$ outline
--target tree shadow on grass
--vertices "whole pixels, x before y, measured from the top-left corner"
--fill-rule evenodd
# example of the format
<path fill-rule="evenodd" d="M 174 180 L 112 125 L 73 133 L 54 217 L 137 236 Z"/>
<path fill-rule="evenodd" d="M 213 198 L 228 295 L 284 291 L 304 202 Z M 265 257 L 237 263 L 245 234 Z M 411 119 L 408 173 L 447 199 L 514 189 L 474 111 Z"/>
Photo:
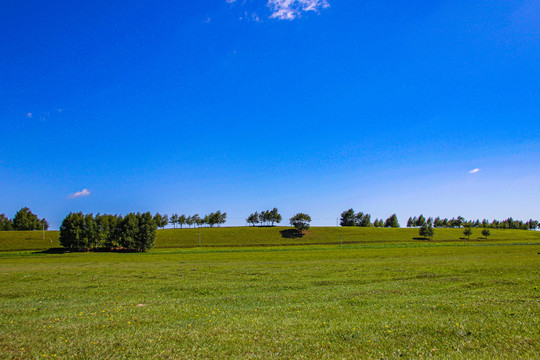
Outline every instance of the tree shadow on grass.
<path fill-rule="evenodd" d="M 301 238 L 305 235 L 304 234 L 295 229 L 284 229 L 286 230 L 281 230 L 280 233 L 283 238 L 292 239 Z"/>
<path fill-rule="evenodd" d="M 68 252 L 67 249 L 60 247 L 54 247 L 56 248 L 51 248 L 44 250 L 40 251 L 36 251 L 35 253 L 44 254 L 63 254 Z"/>
<path fill-rule="evenodd" d="M 420 237 L 414 237 L 413 240 L 428 241 L 432 240 L 430 238 Z"/>

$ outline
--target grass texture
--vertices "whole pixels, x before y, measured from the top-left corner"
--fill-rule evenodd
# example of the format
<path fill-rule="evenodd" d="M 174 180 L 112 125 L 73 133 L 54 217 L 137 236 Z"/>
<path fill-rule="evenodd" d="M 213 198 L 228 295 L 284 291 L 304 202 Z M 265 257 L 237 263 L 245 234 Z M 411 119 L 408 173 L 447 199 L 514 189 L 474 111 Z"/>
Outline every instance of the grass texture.
<path fill-rule="evenodd" d="M 539 309 L 540 298 L 538 256 L 540 245 L 512 245 L 516 239 L 474 242 L 444 241 L 444 237 L 432 242 L 409 240 L 397 230 L 377 243 L 376 238 L 358 244 L 330 245 L 175 248 L 158 247 L 149 253 L 76 253 L 54 254 L 33 251 L 0 253 L 0 357 L 4 359 L 89 358 L 112 359 L 257 359 L 280 358 L 303 359 L 530 359 L 537 358 L 540 350 Z M 177 241 L 180 230 L 160 231 L 161 246 L 165 243 L 164 234 L 172 234 L 169 243 Z M 314 229 L 312 235 L 324 238 L 325 232 Z M 253 242 L 254 236 L 244 236 Z M 217 232 L 229 229 L 210 229 Z"/>

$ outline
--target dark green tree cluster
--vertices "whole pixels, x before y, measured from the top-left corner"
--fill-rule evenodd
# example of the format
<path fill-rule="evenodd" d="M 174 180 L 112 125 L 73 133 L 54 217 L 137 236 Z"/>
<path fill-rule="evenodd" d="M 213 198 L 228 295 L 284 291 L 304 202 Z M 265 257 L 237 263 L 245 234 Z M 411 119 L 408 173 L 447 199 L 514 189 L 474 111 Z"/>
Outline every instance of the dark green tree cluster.
<path fill-rule="evenodd" d="M 105 214 L 101 215 L 85 214 L 80 212 L 76 213 L 71 213 L 64 219 L 60 228 L 60 232 L 59 239 L 62 246 L 72 251 L 88 251 L 101 249 L 118 250 L 145 251 L 153 247 L 157 228 L 157 224 L 150 212 L 142 213 L 130 213 L 123 217 L 118 215 L 113 215 Z"/>
<path fill-rule="evenodd" d="M 24 207 L 18 211 L 15 215 L 13 219 L 9 219 L 5 214 L 0 214 L 0 231 L 23 230 L 40 230 L 45 229 L 46 231 L 49 227 L 49 224 L 46 219 L 39 219 L 28 207 Z"/>
<path fill-rule="evenodd" d="M 506 219 L 502 221 L 494 220 L 490 222 L 485 218 L 482 222 L 479 220 L 465 220 L 464 217 L 460 216 L 450 219 L 437 217 L 434 219 L 430 217 L 426 220 L 424 216 L 420 215 L 419 217 L 409 218 L 407 223 L 407 227 L 421 227 L 425 225 L 431 226 L 435 228 L 483 228 L 506 229 L 511 229 L 534 230 L 539 228 L 539 221 L 531 219 L 529 221 L 525 222 L 511 218 Z"/>
<path fill-rule="evenodd" d="M 384 221 L 384 223 L 382 219 L 375 219 L 373 223 L 371 221 L 371 214 L 365 214 L 362 212 L 355 213 L 355 212 L 352 208 L 341 213 L 340 225 L 343 226 L 372 227 L 370 226 L 379 227 L 399 227 L 399 223 L 396 214 L 392 215 Z"/>
<path fill-rule="evenodd" d="M 277 208 L 273 208 L 272 210 L 265 210 L 260 212 L 256 212 L 251 214 L 246 218 L 246 222 L 252 226 L 274 226 L 274 224 L 278 224 L 282 221 L 282 217 L 279 213 Z"/>
<path fill-rule="evenodd" d="M 370 227 L 374 225 L 371 222 L 371 214 L 365 214 L 362 212 L 355 213 L 355 212 L 352 208 L 341 213 L 340 225 L 346 227 L 356 226 L 361 227 Z"/>
<path fill-rule="evenodd" d="M 302 235 L 304 231 L 304 230 L 308 230 L 310 226 L 311 218 L 308 214 L 301 213 L 297 213 L 297 214 L 290 218 L 290 224 L 296 228 Z"/>
<path fill-rule="evenodd" d="M 0 231 L 9 231 L 13 230 L 13 225 L 12 220 L 8 218 L 5 214 L 0 214 Z"/>

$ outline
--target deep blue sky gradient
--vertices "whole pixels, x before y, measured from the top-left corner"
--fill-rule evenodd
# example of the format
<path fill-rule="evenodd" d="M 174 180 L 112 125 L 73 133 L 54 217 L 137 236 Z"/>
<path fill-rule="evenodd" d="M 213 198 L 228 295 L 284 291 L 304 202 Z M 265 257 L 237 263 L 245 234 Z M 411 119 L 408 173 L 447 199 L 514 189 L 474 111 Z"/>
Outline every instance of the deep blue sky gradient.
<path fill-rule="evenodd" d="M 256 210 L 278 207 L 285 219 L 300 211 L 312 214 L 314 225 L 334 225 L 340 212 L 351 207 L 383 219 L 396 212 L 403 226 L 408 216 L 419 215 L 477 218 L 540 218 L 540 3 L 536 1 L 363 1 L 329 0 L 330 8 L 304 13 L 294 21 L 271 19 L 265 0 L 228 4 L 225 0 L 201 1 L 96 1 L 89 3 L 61 1 L 19 1 L 0 4 L 0 212 L 11 216 L 24 205 L 50 220 L 55 228 L 69 211 L 124 213 L 131 211 L 202 214 L 218 209 L 229 212 L 229 225 L 242 225 L 246 216 Z M 86 187 L 90 196 L 71 199 L 67 196 Z"/>

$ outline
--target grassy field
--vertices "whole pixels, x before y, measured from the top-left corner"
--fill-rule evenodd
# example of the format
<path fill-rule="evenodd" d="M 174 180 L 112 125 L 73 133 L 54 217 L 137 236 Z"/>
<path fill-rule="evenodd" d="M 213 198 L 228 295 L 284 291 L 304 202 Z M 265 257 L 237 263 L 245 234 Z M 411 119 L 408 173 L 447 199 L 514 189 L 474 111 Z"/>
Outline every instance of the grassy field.
<path fill-rule="evenodd" d="M 315 228 L 303 238 L 283 238 L 279 232 L 287 228 L 225 228 L 201 230 L 210 245 L 228 244 L 233 246 L 188 248 L 198 236 L 197 230 L 166 230 L 158 232 L 158 246 L 149 253 L 75 253 L 57 254 L 35 251 L 5 251 L 0 254 L 0 359 L 70 358 L 139 359 L 239 358 L 358 359 L 404 358 L 483 359 L 536 359 L 540 351 L 540 331 L 539 246 L 538 233 L 523 231 L 494 231 L 491 240 L 462 242 L 459 231 L 439 231 L 435 241 L 414 240 L 415 231 L 408 229 L 357 229 Z M 310 243 L 339 242 L 338 233 L 355 244 L 337 245 L 262 246 L 241 247 L 242 244 L 259 245 L 300 241 Z M 39 240 L 22 234 L 20 239 L 38 244 Z"/>
<path fill-rule="evenodd" d="M 267 246 L 325 244 L 350 244 L 360 244 L 411 243 L 420 243 L 426 241 L 418 238 L 418 229 L 362 228 L 312 227 L 304 237 L 298 237 L 296 232 L 290 227 L 228 227 L 224 228 L 201 228 L 201 247 L 229 246 Z M 0 231 L 0 251 L 27 250 L 43 250 L 60 246 L 57 231 L 46 231 L 44 241 L 42 231 L 16 231 L 12 232 Z M 176 248 L 190 248 L 199 246 L 199 229 L 166 229 L 157 231 L 155 249 Z M 510 230 L 491 230 L 492 235 L 488 239 L 484 239 L 481 234 L 481 229 L 473 229 L 470 243 L 499 242 L 540 243 L 540 232 L 536 231 Z M 463 242 L 463 229 L 436 229 L 434 239 L 430 242 Z"/>

